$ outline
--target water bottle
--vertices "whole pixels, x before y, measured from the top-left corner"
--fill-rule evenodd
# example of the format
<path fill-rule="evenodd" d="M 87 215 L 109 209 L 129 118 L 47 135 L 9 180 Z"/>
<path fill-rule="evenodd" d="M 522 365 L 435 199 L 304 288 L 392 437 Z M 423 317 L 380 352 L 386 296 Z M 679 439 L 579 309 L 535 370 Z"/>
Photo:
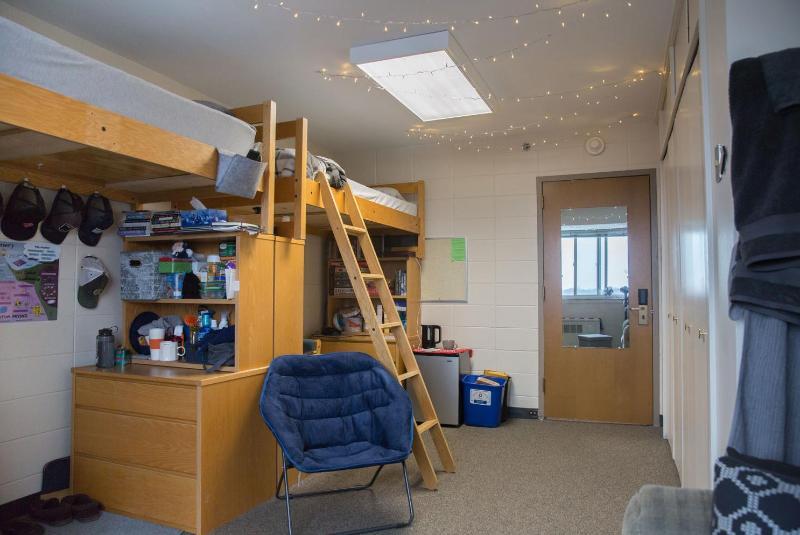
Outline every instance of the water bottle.
<path fill-rule="evenodd" d="M 96 339 L 96 366 L 100 368 L 113 368 L 115 365 L 115 351 L 116 347 L 114 334 L 113 334 L 117 327 L 113 326 L 114 327 L 100 329 Z"/>

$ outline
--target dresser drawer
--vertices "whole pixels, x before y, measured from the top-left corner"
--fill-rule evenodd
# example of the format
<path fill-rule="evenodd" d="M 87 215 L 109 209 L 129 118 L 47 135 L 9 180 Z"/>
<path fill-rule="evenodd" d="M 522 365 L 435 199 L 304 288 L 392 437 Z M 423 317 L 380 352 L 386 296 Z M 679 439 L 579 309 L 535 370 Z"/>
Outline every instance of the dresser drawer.
<path fill-rule="evenodd" d="M 191 532 L 195 532 L 196 520 L 196 482 L 193 478 L 154 470 L 121 465 L 106 461 L 84 457 L 78 454 L 73 457 L 73 488 L 75 493 L 85 493 L 100 501 L 109 510 L 164 524 Z"/>
<path fill-rule="evenodd" d="M 196 435 L 197 431 L 196 425 L 192 423 L 175 421 L 101 411 L 83 408 L 76 408 L 74 414 L 74 452 L 105 459 L 194 475 L 196 471 L 197 459 Z"/>
<path fill-rule="evenodd" d="M 100 379 L 78 376 L 75 380 L 75 404 L 79 407 L 89 407 L 191 421 L 196 421 L 197 417 L 195 388 L 130 381 Z"/>

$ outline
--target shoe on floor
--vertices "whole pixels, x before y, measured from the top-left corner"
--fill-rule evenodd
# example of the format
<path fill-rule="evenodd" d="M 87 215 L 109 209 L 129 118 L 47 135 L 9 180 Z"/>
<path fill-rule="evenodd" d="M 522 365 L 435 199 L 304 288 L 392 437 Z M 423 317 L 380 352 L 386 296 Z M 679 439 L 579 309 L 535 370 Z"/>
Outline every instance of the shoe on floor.
<path fill-rule="evenodd" d="M 61 503 L 57 498 L 51 498 L 47 500 L 36 500 L 31 507 L 31 517 L 36 520 L 52 526 L 61 526 L 71 522 L 73 517 L 69 505 Z"/>
<path fill-rule="evenodd" d="M 43 535 L 45 531 L 44 527 L 37 523 L 23 519 L 15 519 L 0 525 L 0 532 L 3 535 Z"/>
<path fill-rule="evenodd" d="M 91 522 L 96 520 L 101 516 L 102 504 L 85 494 L 77 494 L 64 497 L 61 503 L 70 507 L 73 518 L 81 522 Z"/>

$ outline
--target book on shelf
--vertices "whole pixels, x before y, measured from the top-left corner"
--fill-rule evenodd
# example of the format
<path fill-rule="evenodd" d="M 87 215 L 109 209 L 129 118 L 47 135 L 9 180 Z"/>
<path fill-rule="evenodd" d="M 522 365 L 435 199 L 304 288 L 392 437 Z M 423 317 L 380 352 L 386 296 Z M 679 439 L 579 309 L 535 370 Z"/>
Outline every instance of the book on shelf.
<path fill-rule="evenodd" d="M 343 261 L 331 261 L 329 265 L 329 294 L 335 296 L 354 296 L 354 291 L 351 284 L 350 279 Z M 366 284 L 368 292 L 371 297 L 378 297 L 378 289 L 374 281 L 370 281 Z M 362 273 L 368 273 L 369 269 L 365 261 L 360 261 L 359 266 Z"/>
<path fill-rule="evenodd" d="M 118 235 L 124 237 L 149 236 L 151 232 L 151 221 L 152 211 L 138 210 L 140 211 L 122 211 L 122 219 L 118 227 Z"/>

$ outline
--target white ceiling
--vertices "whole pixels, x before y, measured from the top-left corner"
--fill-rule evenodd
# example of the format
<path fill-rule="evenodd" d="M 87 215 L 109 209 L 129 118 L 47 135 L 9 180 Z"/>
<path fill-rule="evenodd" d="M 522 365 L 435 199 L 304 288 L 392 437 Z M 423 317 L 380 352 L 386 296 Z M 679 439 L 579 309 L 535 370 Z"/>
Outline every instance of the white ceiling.
<path fill-rule="evenodd" d="M 335 151 L 408 144 L 407 129 L 422 125 L 416 117 L 386 92 L 375 90 L 368 93 L 366 84 L 343 80 L 325 81 L 316 71 L 359 73 L 348 62 L 350 46 L 444 28 L 448 25 L 407 24 L 408 34 L 402 32 L 403 25 L 392 25 L 386 33 L 383 24 L 345 20 L 338 28 L 333 20 L 316 21 L 316 15 L 302 15 L 296 20 L 292 12 L 269 6 L 280 0 L 261 1 L 257 10 L 252 0 L 5 0 L 13 6 L 159 72 L 230 106 L 252 104 L 267 98 L 277 101 L 280 121 L 304 115 L 310 119 L 310 134 L 317 145 Z M 560 16 L 554 10 L 522 18 L 455 25 L 454 34 L 468 56 L 483 58 L 472 65 L 493 93 L 491 115 L 442 121 L 423 125 L 435 132 L 476 134 L 527 124 L 535 131 L 531 139 L 564 136 L 596 130 L 623 120 L 655 121 L 660 82 L 656 73 L 630 86 L 598 88 L 562 99 L 556 94 L 597 83 L 631 79 L 639 71 L 656 71 L 662 66 L 674 1 L 662 0 L 612 0 L 540 0 L 541 9 L 564 5 Z M 478 1 L 471 0 L 285 0 L 289 8 L 339 17 L 359 17 L 363 9 L 366 19 L 418 21 L 499 18 L 531 10 L 536 2 L 529 0 Z M 530 43 L 516 52 L 514 59 L 499 52 L 521 46 L 524 41 Z M 517 103 L 515 97 L 546 94 L 551 96 Z M 497 62 L 485 58 L 497 54 Z"/>

